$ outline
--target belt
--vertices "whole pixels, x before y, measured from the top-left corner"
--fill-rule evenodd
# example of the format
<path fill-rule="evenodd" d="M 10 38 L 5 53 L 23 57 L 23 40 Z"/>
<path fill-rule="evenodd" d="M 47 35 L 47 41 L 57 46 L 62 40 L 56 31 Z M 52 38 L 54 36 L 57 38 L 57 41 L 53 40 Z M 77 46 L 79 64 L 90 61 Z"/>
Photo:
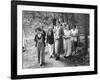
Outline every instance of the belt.
<path fill-rule="evenodd" d="M 65 38 L 64 36 L 64 39 L 70 39 L 70 37 Z"/>

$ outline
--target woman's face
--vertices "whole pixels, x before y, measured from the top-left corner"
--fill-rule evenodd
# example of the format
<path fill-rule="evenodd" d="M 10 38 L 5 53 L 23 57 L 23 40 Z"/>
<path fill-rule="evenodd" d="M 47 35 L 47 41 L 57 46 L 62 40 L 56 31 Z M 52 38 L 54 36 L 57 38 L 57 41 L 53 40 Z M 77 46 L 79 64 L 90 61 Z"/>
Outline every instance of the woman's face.
<path fill-rule="evenodd" d="M 66 28 L 66 24 L 64 24 L 64 28 Z"/>
<path fill-rule="evenodd" d="M 65 27 L 66 30 L 68 30 L 68 27 Z"/>
<path fill-rule="evenodd" d="M 50 31 L 52 31 L 52 28 L 50 28 Z"/>
<path fill-rule="evenodd" d="M 61 23 L 57 22 L 57 26 L 60 26 L 60 24 Z"/>
<path fill-rule="evenodd" d="M 42 33 L 38 30 L 37 29 L 37 34 L 41 34 Z"/>
<path fill-rule="evenodd" d="M 51 33 L 51 29 L 49 29 L 48 32 L 49 36 Z"/>
<path fill-rule="evenodd" d="M 73 26 L 73 30 L 74 29 L 77 27 Z"/>
<path fill-rule="evenodd" d="M 68 30 L 69 30 L 69 28 L 66 24 L 65 29 Z"/>

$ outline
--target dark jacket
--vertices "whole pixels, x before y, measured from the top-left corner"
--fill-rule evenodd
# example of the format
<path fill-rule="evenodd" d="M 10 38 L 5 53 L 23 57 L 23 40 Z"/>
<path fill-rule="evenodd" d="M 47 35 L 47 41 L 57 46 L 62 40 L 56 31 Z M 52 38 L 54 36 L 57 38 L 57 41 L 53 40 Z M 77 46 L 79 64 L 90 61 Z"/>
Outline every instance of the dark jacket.
<path fill-rule="evenodd" d="M 45 41 L 46 33 L 43 29 L 43 37 L 45 43 Z"/>
<path fill-rule="evenodd" d="M 42 34 L 41 37 L 37 37 L 39 36 L 36 34 L 34 40 L 36 43 L 35 47 L 36 46 L 37 47 L 38 40 L 39 41 L 42 37 L 42 41 L 44 44 L 45 47 L 45 42 L 44 35 L 41 33 Z"/>
<path fill-rule="evenodd" d="M 51 35 L 49 34 L 47 34 L 47 43 L 52 44 L 54 44 L 54 35 L 53 31 L 51 31 Z"/>

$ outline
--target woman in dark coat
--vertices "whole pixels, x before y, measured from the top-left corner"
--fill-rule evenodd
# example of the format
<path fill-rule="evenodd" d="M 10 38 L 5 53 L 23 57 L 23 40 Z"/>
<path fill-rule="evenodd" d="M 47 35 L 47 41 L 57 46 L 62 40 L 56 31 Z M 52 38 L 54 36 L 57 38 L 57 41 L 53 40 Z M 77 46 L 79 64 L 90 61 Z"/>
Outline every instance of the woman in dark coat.
<path fill-rule="evenodd" d="M 34 39 L 36 43 L 37 50 L 38 58 L 38 62 L 40 65 L 41 67 L 44 62 L 44 45 L 45 47 L 44 40 L 45 42 L 44 37 L 44 36 L 42 32 L 41 28 L 37 28 L 36 32 L 38 33 L 35 35 L 35 39 Z"/>
<path fill-rule="evenodd" d="M 54 35 L 52 27 L 49 27 L 49 29 L 47 35 L 47 41 L 49 49 L 50 58 L 54 57 L 53 56 L 54 43 Z"/>

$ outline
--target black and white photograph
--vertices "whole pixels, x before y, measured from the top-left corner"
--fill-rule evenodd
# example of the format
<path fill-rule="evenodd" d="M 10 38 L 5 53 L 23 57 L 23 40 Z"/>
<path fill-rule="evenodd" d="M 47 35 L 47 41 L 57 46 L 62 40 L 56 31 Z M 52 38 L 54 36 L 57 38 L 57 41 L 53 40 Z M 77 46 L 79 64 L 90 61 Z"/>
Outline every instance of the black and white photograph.
<path fill-rule="evenodd" d="M 59 67 L 83 66 L 88 66 L 90 65 L 89 46 L 89 41 L 90 43 L 89 36 L 89 14 L 79 13 L 69 13 L 51 12 L 33 11 L 22 11 L 22 35 L 23 33 L 22 40 L 23 41 L 22 48 L 22 68 L 24 69 L 31 68 L 29 69 L 40 68 Z M 87 50 L 89 51 L 86 51 Z"/>
<path fill-rule="evenodd" d="M 21 1 L 12 4 L 12 6 L 16 8 L 12 8 L 13 12 L 12 13 L 14 14 L 12 19 L 12 23 L 15 28 L 14 27 L 12 28 L 13 32 L 13 45 L 15 48 L 11 51 L 16 53 L 11 55 L 13 56 L 12 60 L 12 67 L 15 67 L 12 69 L 12 74 L 19 75 L 19 78 L 21 78 L 20 76 L 26 77 L 30 75 L 30 77 L 34 77 L 38 78 L 40 74 L 40 77 L 49 77 L 56 76 L 57 73 L 59 77 L 60 76 L 69 75 L 74 75 L 74 73 L 81 74 L 95 74 L 97 69 L 97 63 L 96 59 L 97 55 L 95 49 L 96 44 L 95 39 L 96 39 L 95 32 L 97 26 L 96 23 L 96 17 L 97 19 L 96 12 L 96 6 L 90 6 L 69 4 L 47 3 L 39 2 L 41 3 L 35 2 L 19 2 Z M 14 68 L 16 72 L 13 72 Z M 73 5 L 73 7 L 70 6 Z M 16 21 L 13 20 L 17 19 L 16 20 Z M 14 62 L 15 65 L 13 65 Z"/>

